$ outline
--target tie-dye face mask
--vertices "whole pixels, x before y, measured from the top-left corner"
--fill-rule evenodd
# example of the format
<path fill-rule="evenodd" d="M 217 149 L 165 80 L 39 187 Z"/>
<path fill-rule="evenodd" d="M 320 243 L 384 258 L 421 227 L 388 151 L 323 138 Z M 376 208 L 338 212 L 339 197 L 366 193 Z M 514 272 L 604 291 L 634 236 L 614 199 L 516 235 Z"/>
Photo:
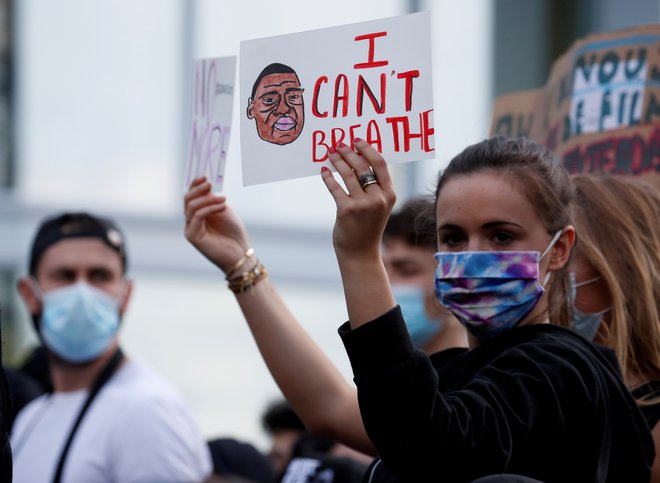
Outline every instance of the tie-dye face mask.
<path fill-rule="evenodd" d="M 536 251 L 439 252 L 435 254 L 438 265 L 435 276 L 436 294 L 440 302 L 454 314 L 470 333 L 479 338 L 491 337 L 514 327 L 530 313 L 543 295 L 550 273 L 546 275 L 543 285 L 539 281 L 539 262 L 550 250 L 564 230 L 560 230 L 555 235 L 543 253 Z"/>

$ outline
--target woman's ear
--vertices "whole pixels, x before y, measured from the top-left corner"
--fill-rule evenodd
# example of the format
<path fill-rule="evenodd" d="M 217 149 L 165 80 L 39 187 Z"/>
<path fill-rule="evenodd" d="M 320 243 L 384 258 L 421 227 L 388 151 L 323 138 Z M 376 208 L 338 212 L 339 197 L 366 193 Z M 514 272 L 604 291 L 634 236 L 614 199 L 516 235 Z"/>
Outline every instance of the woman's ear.
<path fill-rule="evenodd" d="M 563 229 L 562 233 L 553 246 L 550 253 L 550 260 L 547 271 L 557 271 L 564 267 L 568 262 L 572 250 L 575 242 L 576 234 L 575 228 L 569 224 Z"/>

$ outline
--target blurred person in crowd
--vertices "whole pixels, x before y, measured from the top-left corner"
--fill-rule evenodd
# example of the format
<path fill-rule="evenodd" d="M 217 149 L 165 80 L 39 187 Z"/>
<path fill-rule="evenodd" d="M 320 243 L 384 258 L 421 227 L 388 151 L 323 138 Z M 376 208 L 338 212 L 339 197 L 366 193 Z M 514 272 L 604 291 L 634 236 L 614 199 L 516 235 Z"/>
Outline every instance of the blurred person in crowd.
<path fill-rule="evenodd" d="M 225 438 L 216 438 L 208 441 L 208 445 L 210 450 L 213 463 L 213 475 L 217 478 L 243 478 L 247 481 L 258 483 L 272 483 L 275 477 L 275 473 L 270 460 L 267 456 L 261 453 L 256 447 L 249 443 L 232 438 L 223 437 Z"/>
<path fill-rule="evenodd" d="M 294 473 L 299 479 L 303 473 L 309 478 L 328 468 L 333 468 L 341 474 L 347 475 L 359 473 L 363 474 L 372 458 L 336 441 L 309 432 L 292 407 L 286 400 L 279 400 L 271 403 L 263 414 L 262 419 L 263 426 L 272 439 L 271 448 L 269 455 L 276 471 L 279 481 L 285 477 L 290 479 Z M 299 461 L 292 463 L 293 459 L 304 460 L 304 464 Z M 300 468 L 308 468 L 307 473 Z M 319 464 L 311 464 L 310 461 L 314 461 Z"/>
<path fill-rule="evenodd" d="M 614 350 L 626 382 L 652 430 L 656 448 L 656 456 L 653 467 L 653 482 L 660 482 L 660 387 L 660 196 L 657 189 L 629 178 L 610 176 L 576 175 L 572 177 L 576 188 L 576 201 L 574 205 L 574 220 L 578 235 L 578 240 L 570 265 L 574 305 L 571 326 L 586 338 Z"/>
<path fill-rule="evenodd" d="M 14 458 L 14 481 L 32 483 L 59 481 L 66 482 L 200 482 L 211 474 L 211 460 L 209 450 L 185 401 L 166 380 L 143 363 L 123 355 L 119 342 L 119 329 L 131 295 L 132 283 L 126 276 L 127 266 L 126 246 L 123 234 L 112 220 L 85 213 L 65 213 L 45 220 L 40 226 L 32 244 L 29 261 L 29 275 L 19 280 L 18 290 L 32 318 L 39 337 L 48 354 L 53 390 L 29 403 L 17 416 L 11 441 Z"/>
<path fill-rule="evenodd" d="M 567 264 L 576 235 L 568 213 L 573 194 L 568 174 L 544 147 L 525 139 L 509 139 L 497 136 L 468 147 L 451 161 L 438 179 L 435 208 L 437 231 L 436 297 L 467 327 L 469 348 L 444 359 L 442 350 L 431 358 L 413 345 L 389 281 L 381 255 L 382 233 L 396 199 L 387 163 L 375 149 L 362 139 L 330 149 L 329 158 L 343 181 L 343 187 L 325 165 L 320 174 L 337 207 L 333 241 L 343 284 L 349 320 L 338 329 L 352 365 L 357 393 L 291 314 L 252 249 L 245 227 L 221 195 L 214 194 L 204 177 L 194 180 L 184 198 L 187 240 L 224 272 L 271 374 L 308 429 L 376 457 L 367 472 L 369 481 L 473 481 L 481 477 L 505 472 L 545 481 L 648 481 L 654 452 L 652 437 L 617 368 L 598 347 L 568 329 L 557 326 L 557 319 L 569 313 Z"/>
<path fill-rule="evenodd" d="M 384 229 L 382 248 L 382 257 L 395 299 L 401 308 L 408 332 L 414 345 L 428 354 L 432 354 L 443 350 L 468 347 L 466 330 L 451 312 L 440 304 L 435 295 L 435 270 L 433 259 L 436 249 L 435 219 L 434 205 L 431 199 L 420 197 L 408 201 L 401 208 L 390 215 Z"/>
<path fill-rule="evenodd" d="M 316 482 L 333 483 L 360 483 L 367 469 L 372 458 L 367 455 L 358 452 L 342 444 L 324 437 L 315 435 L 309 432 L 304 432 L 298 439 L 292 449 L 291 459 L 281 477 L 277 481 L 281 483 L 312 483 Z"/>
<path fill-rule="evenodd" d="M 262 425 L 264 429 L 270 437 L 270 449 L 268 454 L 276 474 L 281 475 L 291 458 L 293 448 L 298 440 L 306 431 L 305 426 L 291 406 L 286 400 L 278 400 L 270 403 L 262 415 Z"/>

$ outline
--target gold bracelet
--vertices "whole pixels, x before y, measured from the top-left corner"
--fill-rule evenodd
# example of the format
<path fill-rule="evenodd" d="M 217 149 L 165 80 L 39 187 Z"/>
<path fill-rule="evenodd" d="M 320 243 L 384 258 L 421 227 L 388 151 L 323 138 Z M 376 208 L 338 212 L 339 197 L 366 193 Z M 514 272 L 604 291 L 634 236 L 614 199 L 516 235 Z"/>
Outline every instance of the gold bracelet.
<path fill-rule="evenodd" d="M 250 270 L 228 281 L 228 285 L 229 289 L 236 294 L 240 294 L 253 287 L 267 276 L 267 272 L 264 266 L 257 260 L 257 264 Z"/>
<path fill-rule="evenodd" d="M 226 273 L 226 280 L 230 280 L 232 277 L 245 263 L 254 253 L 253 248 L 248 248 L 245 253 L 243 257 L 230 269 Z"/>

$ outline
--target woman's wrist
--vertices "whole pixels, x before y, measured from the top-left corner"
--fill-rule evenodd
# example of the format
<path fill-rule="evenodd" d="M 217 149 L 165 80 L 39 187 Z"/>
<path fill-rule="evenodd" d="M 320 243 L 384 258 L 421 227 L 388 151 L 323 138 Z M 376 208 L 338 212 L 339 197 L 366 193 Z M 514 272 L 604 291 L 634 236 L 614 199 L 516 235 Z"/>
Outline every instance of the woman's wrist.
<path fill-rule="evenodd" d="M 225 278 L 229 289 L 236 294 L 240 294 L 245 292 L 250 289 L 253 289 L 256 284 L 265 279 L 267 275 L 267 271 L 256 256 L 252 248 L 248 248 L 242 257 L 227 270 Z"/>
<path fill-rule="evenodd" d="M 251 264 L 251 260 L 254 256 L 254 252 L 253 248 L 249 247 L 244 252 L 238 260 L 232 264 L 227 268 L 222 270 L 224 271 L 226 280 L 232 279 L 246 271 Z"/>
<path fill-rule="evenodd" d="M 335 250 L 338 263 L 341 266 L 360 268 L 366 268 L 378 265 L 382 265 L 382 258 L 379 247 L 372 250 L 355 251 L 343 250 Z"/>

